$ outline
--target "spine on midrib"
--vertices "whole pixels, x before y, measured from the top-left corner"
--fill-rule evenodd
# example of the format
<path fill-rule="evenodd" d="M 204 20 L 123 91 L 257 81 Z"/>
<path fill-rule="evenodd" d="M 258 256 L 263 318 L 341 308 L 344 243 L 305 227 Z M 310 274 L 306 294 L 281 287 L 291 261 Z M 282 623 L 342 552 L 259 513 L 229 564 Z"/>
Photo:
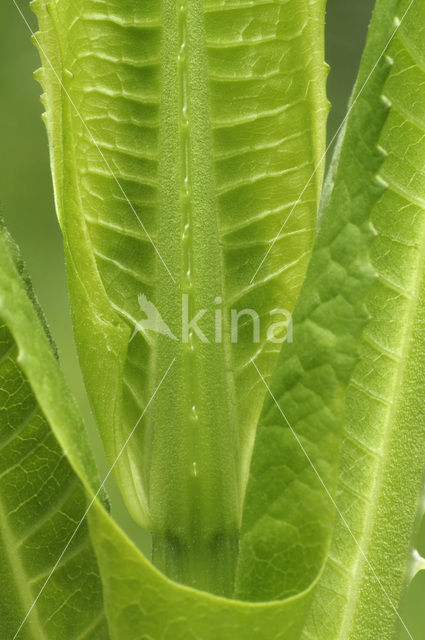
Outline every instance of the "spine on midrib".
<path fill-rule="evenodd" d="M 203 4 L 186 0 L 163 0 L 163 43 L 161 77 L 159 221 L 158 226 L 159 252 L 164 255 L 176 279 L 177 285 L 157 264 L 157 306 L 169 321 L 178 340 L 174 342 L 163 336 L 157 337 L 152 389 L 156 386 L 172 359 L 177 358 L 153 409 L 151 421 L 152 441 L 149 460 L 150 476 L 149 496 L 154 538 L 154 561 L 173 578 L 216 592 L 231 589 L 237 545 L 239 512 L 239 493 L 236 426 L 232 416 L 233 401 L 227 369 L 224 343 L 214 343 L 214 299 L 223 296 L 223 258 L 217 224 L 217 208 L 214 183 L 214 172 Z M 209 342 L 204 344 L 195 333 L 189 332 L 187 341 L 182 341 L 182 308 L 186 303 L 189 320 L 201 309 L 208 310 L 198 324 Z"/>
<path fill-rule="evenodd" d="M 182 274 L 181 291 L 187 300 L 188 316 L 192 318 L 195 313 L 195 303 L 193 263 L 193 208 L 191 188 L 193 181 L 191 170 L 191 127 L 189 106 L 188 39 L 188 5 L 187 0 L 180 0 L 178 7 L 178 41 L 179 45 L 178 60 L 179 120 L 179 144 L 181 173 L 180 178 L 180 190 L 182 261 Z M 196 481 L 198 469 L 198 463 L 196 459 L 196 451 L 199 399 L 199 392 L 197 382 L 197 353 L 194 334 L 189 331 L 187 344 L 184 348 L 183 361 L 184 379 L 192 381 L 185 395 L 184 416 L 186 428 L 191 432 L 189 439 L 193 446 L 192 472 Z"/>

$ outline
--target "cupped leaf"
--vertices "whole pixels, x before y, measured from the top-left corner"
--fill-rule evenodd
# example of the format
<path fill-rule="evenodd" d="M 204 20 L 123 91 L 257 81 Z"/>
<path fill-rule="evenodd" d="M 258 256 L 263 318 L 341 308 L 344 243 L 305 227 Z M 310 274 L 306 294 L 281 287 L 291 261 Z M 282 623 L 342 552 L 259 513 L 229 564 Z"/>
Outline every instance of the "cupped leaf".
<path fill-rule="evenodd" d="M 314 586 L 283 602 L 253 604 L 222 598 L 172 582 L 154 568 L 129 541 L 102 507 L 95 505 L 95 509 L 89 514 L 90 526 L 104 584 L 105 604 L 111 630 L 111 637 L 115 640 L 126 640 L 133 637 L 139 637 L 144 640 L 186 640 L 193 638 L 207 640 L 298 640 L 309 607 Z"/>
<path fill-rule="evenodd" d="M 389 307 L 377 294 L 380 283 L 375 260 L 387 258 L 378 241 L 375 213 L 390 194 L 385 181 L 389 158 L 379 145 L 385 131 L 393 130 L 389 102 L 381 96 L 397 75 L 390 60 L 382 54 L 393 32 L 396 3 L 380 2 L 377 7 L 372 30 L 349 117 L 326 190 L 319 234 L 302 292 L 294 314 L 294 344 L 284 345 L 259 424 L 245 503 L 236 596 L 260 602 L 256 605 L 236 601 L 228 629 L 222 631 L 219 617 L 212 628 L 213 637 L 238 637 L 232 627 L 238 611 L 251 611 L 250 616 L 261 610 L 262 626 L 258 631 L 254 623 L 248 637 L 261 638 L 292 637 L 285 626 L 287 613 L 292 616 L 294 637 L 319 638 L 332 635 L 342 615 L 349 618 L 353 610 L 351 596 L 356 593 L 355 575 L 345 573 L 345 560 L 361 554 L 346 529 L 347 521 L 356 535 L 358 523 L 342 510 L 346 523 L 338 521 L 338 537 L 330 555 L 329 548 L 335 520 L 341 516 L 333 510 L 338 480 L 339 455 L 344 431 L 346 396 L 358 371 L 366 364 L 364 344 L 377 318 L 382 329 L 383 321 L 372 301 L 383 315 Z M 130 594 L 119 600 L 122 565 L 99 521 L 93 523 L 97 530 L 96 547 L 105 580 L 105 593 L 109 615 L 123 625 L 134 616 L 155 638 L 160 631 L 146 613 L 143 596 L 126 608 Z M 402 523 L 395 537 L 404 542 L 390 555 L 399 554 L 396 564 L 386 564 L 387 573 L 398 567 L 392 583 L 399 586 L 406 576 L 407 554 L 421 476 L 421 454 L 416 450 L 410 480 L 416 479 L 402 491 L 403 499 L 412 488 L 405 511 L 397 500 L 397 515 L 387 495 L 378 512 L 373 502 L 370 506 L 374 519 L 384 518 L 392 533 Z M 387 601 L 376 615 L 375 602 L 383 603 L 383 592 L 375 575 L 365 575 L 362 588 L 369 587 L 368 599 L 360 599 L 372 618 L 352 638 L 390 638 L 396 612 Z M 174 613 L 174 587 L 153 572 L 152 577 L 162 584 L 171 602 L 171 615 L 165 616 L 166 603 L 158 597 L 157 606 L 166 618 L 166 637 L 190 635 L 209 638 L 210 620 L 205 616 L 206 628 L 199 627 L 192 609 L 185 610 L 182 603 Z M 384 492 L 391 494 L 393 479 L 406 473 L 406 458 L 421 442 L 421 435 L 409 447 L 402 433 L 394 431 L 393 449 L 385 453 L 387 467 Z M 356 482 L 356 473 L 366 470 L 363 457 L 352 468 L 344 453 L 341 474 L 350 473 L 350 481 Z M 136 575 L 136 550 L 126 557 L 126 573 Z M 369 362 L 367 377 L 379 376 L 382 356 L 374 363 Z M 387 209 L 379 231 L 384 237 L 392 227 Z M 370 422 L 359 423 L 371 430 L 373 417 L 368 403 L 363 403 Z M 350 638 L 353 630 L 346 627 L 334 638 Z M 303 616 L 312 596 L 314 603 L 305 626 Z M 422 409 L 409 407 L 419 426 Z M 394 251 L 391 257 L 400 271 L 404 263 Z M 359 407 L 349 404 L 348 426 Z M 415 379 L 424 371 L 419 359 L 414 368 Z M 134 591 L 143 590 L 144 571 Z M 268 387 L 257 365 L 258 380 Z M 392 540 L 381 536 L 382 543 L 388 548 Z M 329 581 L 329 572 L 340 579 L 338 583 Z M 285 608 L 296 603 L 300 606 L 294 612 Z M 339 554 L 339 564 L 334 571 L 335 552 Z M 274 600 L 267 607 L 259 601 Z M 274 612 L 270 621 L 264 612 Z M 177 610 L 186 612 L 179 620 Z M 416 308 L 420 309 L 420 298 L 416 298 Z M 388 437 L 379 427 L 380 437 Z M 283 624 L 278 632 L 273 624 Z M 414 176 L 409 167 L 405 175 Z M 379 470 L 371 469 L 379 479 Z M 365 615 L 359 610 L 359 620 Z"/>
<path fill-rule="evenodd" d="M 393 64 L 381 54 L 391 37 L 393 17 L 402 17 L 406 4 L 382 0 L 378 4 L 353 107 L 330 180 L 316 248 L 294 319 L 294 344 L 285 346 L 269 389 L 258 359 L 252 369 L 267 395 L 256 440 L 244 514 L 236 596 L 251 600 L 276 600 L 258 604 L 228 600 L 173 583 L 155 569 L 127 539 L 96 500 L 89 514 L 90 528 L 102 576 L 107 613 L 113 638 L 236 640 L 249 637 L 257 640 L 298 639 L 318 580 L 320 586 L 304 636 L 338 638 L 391 637 L 395 614 L 383 597 L 397 601 L 406 572 L 411 525 L 417 501 L 423 445 L 421 396 L 414 395 L 424 368 L 419 346 L 423 343 L 420 215 L 423 207 L 420 121 L 420 52 L 424 50 L 417 27 L 423 20 L 421 3 L 415 1 L 392 45 Z M 53 398 L 68 397 L 58 376 L 42 376 L 43 349 L 29 359 L 32 344 L 20 332 L 29 325 L 19 321 L 13 338 L 24 347 L 22 367 L 74 469 L 80 474 L 91 496 L 90 468 L 71 434 L 71 424 L 55 419 Z M 349 411 L 340 477 L 341 513 L 360 540 L 363 553 L 339 525 L 322 578 L 335 513 L 332 509 L 347 387 Z M 86 291 L 86 306 L 119 348 L 123 326 L 110 313 L 99 318 L 99 294 L 79 281 L 80 292 Z M 157 361 L 166 365 L 151 380 L 158 379 L 175 356 L 157 341 Z M 161 401 L 169 404 L 176 382 L 166 378 Z M 123 26 L 119 13 L 111 5 L 106 22 Z M 401 77 L 410 89 L 410 100 L 406 104 L 400 89 Z M 75 231 L 84 234 L 86 228 L 75 218 Z M 388 552 L 388 530 L 395 548 Z M 83 243 L 79 258 L 88 258 Z M 404 503 L 392 495 L 395 486 Z M 191 489 L 192 505 L 199 495 Z M 69 250 L 69 259 L 78 255 Z M 94 277 L 100 272 L 87 270 Z"/>
<path fill-rule="evenodd" d="M 335 640 L 373 638 L 392 638 L 395 625 L 406 626 L 396 614 L 404 586 L 422 564 L 416 563 L 412 537 L 421 494 L 425 464 L 425 388 L 424 384 L 425 304 L 425 148 L 423 131 L 425 126 L 425 99 L 423 93 L 425 82 L 425 8 L 423 2 L 387 2 L 380 0 L 370 34 L 381 34 L 384 45 L 401 23 L 387 52 L 390 71 L 386 82 L 372 92 L 366 89 L 357 109 L 359 120 L 370 121 L 370 115 L 384 102 L 388 105 L 389 114 L 376 143 L 386 157 L 378 175 L 386 191 L 373 207 L 370 214 L 375 233 L 371 249 L 371 260 L 376 276 L 366 300 L 370 320 L 360 342 L 360 361 L 354 371 L 347 395 L 346 425 L 339 478 L 337 503 L 345 522 L 337 518 L 329 559 L 318 589 L 304 638 Z M 365 60 L 357 90 L 361 85 L 374 61 L 369 54 Z M 347 154 L 354 153 L 361 137 L 345 140 L 344 149 Z M 351 176 L 345 173 L 346 184 Z"/>
<path fill-rule="evenodd" d="M 249 361 L 253 357 L 268 379 L 281 347 L 266 338 L 279 310 L 292 311 L 306 269 L 315 233 L 315 220 L 321 184 L 327 106 L 324 94 L 323 32 L 324 0 L 205 2 L 143 0 L 35 2 L 41 32 L 37 37 L 43 63 L 40 79 L 44 89 L 57 207 L 64 238 L 76 337 L 82 365 L 109 459 L 113 461 L 170 363 L 174 363 L 160 400 L 148 411 L 117 466 L 118 481 L 134 518 L 154 531 L 154 559 L 170 573 L 198 585 L 220 591 L 229 590 L 255 428 L 265 391 Z M 237 340 L 231 340 L 230 311 L 242 313 Z M 222 584 L 211 584 L 204 565 L 223 573 Z M 185 314 L 190 319 L 200 313 L 198 326 L 185 326 Z M 259 332 L 256 336 L 253 314 L 258 314 Z"/>
<path fill-rule="evenodd" d="M 5 638 L 18 631 L 20 622 L 24 622 L 16 638 L 98 640 L 109 638 L 103 613 L 96 563 L 87 535 L 86 517 L 102 576 L 109 633 L 113 639 L 185 640 L 194 637 L 204 640 L 245 640 L 248 636 L 260 640 L 298 640 L 314 586 L 283 602 L 252 604 L 228 600 L 173 583 L 153 567 L 113 521 L 99 498 L 101 485 L 95 473 L 84 430 L 41 323 L 28 296 L 2 235 L 0 239 L 0 316 L 3 322 L 1 380 L 6 397 L 7 420 L 5 424 L 8 458 L 0 457 L 17 477 L 11 475 L 7 484 L 2 477 L 0 488 L 8 513 L 0 526 L 0 539 L 7 547 L 10 563 L 2 562 L 4 593 L 9 595 L 2 598 L 0 628 Z M 38 595 L 38 599 L 28 619 L 24 617 Z M 15 481 L 23 483 L 17 492 Z"/>
<path fill-rule="evenodd" d="M 84 450 L 85 435 L 76 417 L 76 411 L 71 401 L 64 401 L 59 393 L 52 393 L 55 379 L 59 380 L 57 362 L 18 270 L 15 248 L 4 230 L 0 229 L 0 575 L 0 636 L 5 639 L 52 640 L 68 639 L 105 640 L 109 637 L 103 605 L 102 589 L 96 559 L 90 542 L 86 521 L 77 528 L 88 503 L 86 492 L 63 453 L 51 425 L 52 420 L 57 427 L 71 426 L 69 435 L 62 440 L 62 446 L 73 437 L 77 440 L 79 450 L 75 465 L 85 469 L 95 485 L 93 461 Z M 60 392 L 60 386 L 56 385 L 55 392 Z M 80 461 L 82 455 L 87 464 Z"/>

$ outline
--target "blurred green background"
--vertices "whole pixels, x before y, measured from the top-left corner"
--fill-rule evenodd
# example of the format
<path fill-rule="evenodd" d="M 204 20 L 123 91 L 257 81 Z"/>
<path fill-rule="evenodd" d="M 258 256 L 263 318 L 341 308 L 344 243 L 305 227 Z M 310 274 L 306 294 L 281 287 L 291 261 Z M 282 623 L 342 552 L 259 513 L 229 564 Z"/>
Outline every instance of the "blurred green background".
<path fill-rule="evenodd" d="M 40 115 L 42 110 L 39 100 L 40 88 L 31 75 L 39 64 L 38 55 L 31 43 L 29 30 L 12 0 L 1 0 L 0 17 L 0 208 L 9 228 L 21 248 L 33 279 L 35 289 L 49 322 L 53 336 L 58 346 L 65 374 L 88 425 L 91 440 L 97 452 L 101 474 L 105 472 L 106 464 L 85 394 L 74 346 L 66 288 L 63 255 L 60 235 L 54 211 L 46 137 Z M 328 85 L 328 92 L 332 105 L 329 121 L 329 141 L 333 136 L 346 113 L 346 106 L 355 77 L 374 0 L 328 0 L 327 23 L 327 59 L 331 67 Z M 419 575 L 412 584 L 402 615 L 414 640 L 425 640 L 425 620 L 422 612 L 425 604 L 425 575 Z M 125 513 L 114 483 L 108 485 L 115 516 L 133 537 L 137 537 L 140 544 L 147 544 Z M 36 29 L 36 24 L 27 0 L 16 0 L 31 28 Z M 425 527 L 421 537 L 421 545 L 425 551 Z M 408 635 L 404 632 L 399 639 L 407 640 Z"/>

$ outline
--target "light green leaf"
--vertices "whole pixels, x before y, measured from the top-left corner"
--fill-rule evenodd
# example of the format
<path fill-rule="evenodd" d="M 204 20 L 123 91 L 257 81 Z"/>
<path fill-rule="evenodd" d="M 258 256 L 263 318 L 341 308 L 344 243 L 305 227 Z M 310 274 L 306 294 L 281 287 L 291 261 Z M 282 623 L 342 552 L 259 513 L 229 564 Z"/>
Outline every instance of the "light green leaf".
<path fill-rule="evenodd" d="M 125 640 L 135 637 L 145 640 L 186 640 L 190 639 L 215 640 L 245 640 L 250 637 L 259 640 L 297 640 L 300 636 L 301 628 L 311 600 L 311 589 L 283 602 L 255 604 L 245 603 L 219 597 L 171 582 L 151 565 L 129 541 L 100 506 L 96 505 L 89 517 L 93 541 L 100 565 L 104 584 L 105 603 L 113 640 Z"/>
<path fill-rule="evenodd" d="M 345 434 L 338 487 L 338 506 L 355 536 L 356 542 L 338 517 L 328 563 L 318 590 L 304 638 L 337 640 L 393 637 L 395 624 L 405 625 L 395 614 L 405 586 L 420 566 L 413 553 L 413 540 L 425 465 L 425 391 L 424 382 L 425 360 L 423 349 L 425 342 L 425 148 L 423 132 L 425 125 L 425 100 L 423 94 L 425 79 L 425 8 L 423 2 L 415 1 L 404 15 L 410 3 L 405 0 L 398 2 L 379 2 L 371 33 L 381 32 L 386 41 L 399 22 L 403 21 L 387 53 L 394 62 L 384 85 L 367 91 L 359 108 L 366 122 L 384 100 L 391 108 L 377 140 L 386 157 L 378 175 L 387 189 L 371 210 L 371 220 L 376 234 L 371 247 L 371 260 L 376 276 L 365 302 L 371 319 L 363 333 L 360 348 L 361 359 L 354 372 L 348 391 Z M 344 150 L 351 154 L 360 141 L 345 140 Z M 363 68 L 363 78 L 372 60 L 369 55 Z M 346 183 L 354 181 L 346 173 Z"/>
<path fill-rule="evenodd" d="M 171 361 L 175 361 L 162 393 L 142 421 L 117 466 L 118 480 L 133 517 L 154 532 L 154 560 L 171 575 L 204 588 L 230 593 L 244 495 L 257 420 L 266 391 L 249 360 L 254 358 L 268 380 L 281 347 L 267 340 L 267 331 L 276 320 L 270 313 L 282 308 L 291 313 L 301 285 L 315 234 L 316 211 L 321 186 L 327 105 L 324 94 L 326 70 L 323 61 L 324 0 L 205 2 L 165 0 L 57 1 L 35 0 L 41 32 L 37 39 L 43 63 L 40 79 L 44 89 L 58 213 L 64 237 L 75 332 L 84 374 L 109 458 L 112 463 Z M 237 344 L 231 341 L 230 308 L 238 312 L 249 307 L 261 317 L 259 342 L 253 341 L 253 323 L 243 315 Z M 169 328 L 155 333 L 139 325 L 153 302 Z M 195 331 L 185 338 L 182 315 L 186 306 L 190 318 L 206 309 L 198 324 L 208 343 Z M 214 324 L 218 312 L 223 318 L 223 339 L 218 339 Z M 278 235 L 272 250 L 263 261 L 270 243 Z M 209 576 L 211 566 L 222 579 Z"/>
<path fill-rule="evenodd" d="M 0 234 L 0 590 L 0 636 L 6 640 L 17 637 L 21 640 L 105 640 L 109 638 L 103 606 L 103 599 L 98 569 L 85 522 L 74 532 L 87 506 L 86 492 L 62 452 L 51 424 L 58 428 L 68 428 L 67 434 L 61 440 L 61 445 L 76 452 L 75 467 L 86 470 L 89 478 L 94 476 L 94 467 L 90 456 L 84 448 L 85 437 L 72 402 L 61 395 L 62 383 L 57 362 L 18 271 L 15 248 L 2 228 Z M 78 450 L 72 442 L 72 438 L 78 442 Z"/>
<path fill-rule="evenodd" d="M 373 280 L 373 267 L 368 253 L 372 237 L 371 210 L 384 191 L 384 185 L 375 177 L 384 159 L 376 145 L 388 113 L 388 106 L 378 98 L 371 107 L 367 98 L 379 93 L 390 68 L 384 58 L 379 63 L 350 114 L 338 150 L 338 164 L 332 167 L 330 180 L 325 189 L 320 228 L 307 275 L 294 315 L 293 343 L 284 345 L 267 395 L 258 427 L 244 509 L 236 593 L 243 599 L 260 600 L 281 599 L 305 589 L 320 573 L 325 562 L 335 518 L 333 503 L 337 481 L 339 454 L 343 431 L 345 397 L 349 381 L 358 357 L 358 342 L 368 319 L 365 301 Z M 368 73 L 378 59 L 387 41 L 385 28 L 378 36 L 373 32 L 364 63 Z"/>
<path fill-rule="evenodd" d="M 337 164 L 332 173 L 333 190 L 327 199 L 319 234 L 308 273 L 294 317 L 294 344 L 284 346 L 270 389 L 282 409 L 283 416 L 272 397 L 266 400 L 256 440 L 245 506 L 237 595 L 245 599 L 288 599 L 267 605 L 275 608 L 273 622 L 282 614 L 281 636 L 263 614 L 263 625 L 245 634 L 260 638 L 291 637 L 284 625 L 287 614 L 292 616 L 295 638 L 303 624 L 303 608 L 315 594 L 315 582 L 319 580 L 320 592 L 313 602 L 311 617 L 303 635 L 307 638 L 333 637 L 332 618 L 351 614 L 350 594 L 356 589 L 343 564 L 336 569 L 340 582 L 340 601 L 326 578 L 335 558 L 327 558 L 335 517 L 332 501 L 336 492 L 339 451 L 343 434 L 345 398 L 351 375 L 366 363 L 363 348 L 359 349 L 378 316 L 369 303 L 376 298 L 380 311 L 387 309 L 376 296 L 374 214 L 389 195 L 381 176 L 389 166 L 378 144 L 391 118 L 388 101 L 381 99 L 383 88 L 397 74 L 383 55 L 351 113 L 341 146 Z M 164 606 L 157 598 L 158 612 L 150 619 L 144 607 L 144 596 L 128 608 L 129 592 L 121 602 L 116 596 L 124 587 L 120 576 L 126 575 L 124 582 L 137 575 L 135 550 L 128 559 L 124 570 L 108 535 L 101 536 L 102 524 L 95 521 L 96 549 L 105 578 L 109 616 L 118 621 L 118 629 L 134 616 L 154 639 L 165 632 L 154 627 L 169 599 L 174 602 L 169 583 L 163 579 Z M 379 58 L 392 32 L 396 6 L 383 1 L 378 6 L 374 21 L 381 29 L 372 31 L 359 79 L 358 90 Z M 387 601 L 376 619 L 373 603 L 381 601 L 382 592 L 375 576 L 368 575 L 366 583 L 373 595 L 361 601 L 370 611 L 370 620 L 359 628 L 358 638 L 390 638 L 396 614 Z M 211 626 L 217 638 L 237 637 L 231 624 L 241 603 L 235 602 L 234 613 L 221 637 L 220 615 L 213 624 L 206 616 L 204 628 L 198 628 L 194 610 L 178 607 L 188 615 L 178 619 L 174 611 L 166 619 L 166 637 L 180 633 L 209 638 Z M 404 520 L 397 536 L 408 550 L 424 459 L 416 450 L 414 470 L 410 477 L 416 486 L 407 500 L 408 509 L 404 511 L 399 503 L 397 516 L 392 509 L 391 533 Z M 406 469 L 405 456 L 414 453 L 403 438 L 396 459 L 388 458 L 392 477 L 402 478 Z M 397 562 L 387 564 L 386 572 L 398 565 L 398 575 L 391 578 L 399 587 L 406 577 L 407 555 L 402 553 Z M 341 558 L 354 547 L 358 557 L 358 549 L 345 530 L 344 541 L 347 547 L 335 545 Z M 252 619 L 265 604 L 244 604 Z M 134 584 L 134 591 L 145 594 L 144 577 Z M 343 459 L 342 473 L 354 473 L 349 461 Z M 345 629 L 336 639 L 350 638 L 351 630 Z M 295 601 L 301 606 L 295 612 L 285 608 Z M 386 491 L 392 493 L 392 481 L 387 477 Z M 420 422 L 421 412 L 412 411 L 412 416 Z M 393 254 L 397 267 L 402 266 L 398 254 Z M 389 545 L 388 537 L 381 536 L 382 544 Z M 382 514 L 392 505 L 388 498 Z M 415 376 L 424 369 L 422 365 L 415 369 Z M 288 426 L 287 419 L 294 430 L 298 441 Z M 337 531 L 341 532 L 344 526 L 338 523 Z M 402 492 L 406 499 L 409 486 Z M 359 469 L 363 469 L 363 457 Z"/>
<path fill-rule="evenodd" d="M 23 485 L 18 493 L 12 477 L 10 487 L 2 478 L 1 494 L 7 508 L 18 506 L 19 521 L 15 513 L 2 520 L 0 540 L 6 545 L 11 564 L 2 563 L 2 587 L 11 598 L 2 598 L 0 628 L 7 637 L 16 631 L 41 588 L 46 585 L 28 619 L 19 632 L 19 638 L 102 640 L 108 638 L 97 576 L 97 566 L 92 553 L 84 518 L 65 556 L 61 556 L 83 515 L 87 513 L 93 543 L 101 565 L 107 614 L 112 638 L 130 638 L 180 640 L 196 637 L 206 640 L 244 640 L 254 632 L 257 640 L 296 640 L 299 636 L 310 600 L 310 590 L 286 601 L 256 605 L 224 599 L 173 583 L 155 569 L 119 529 L 98 499 L 100 485 L 95 473 L 84 430 L 43 329 L 9 253 L 7 238 L 3 233 L 0 237 L 0 316 L 4 325 L 0 346 L 4 359 L 1 364 L 1 387 L 7 394 L 5 430 L 15 428 L 14 433 L 6 433 L 8 458 L 0 457 L 9 466 L 16 461 L 17 482 Z M 17 399 L 27 412 L 36 407 L 34 415 L 22 428 L 17 425 L 23 420 Z M 27 538 L 10 541 L 10 535 L 21 536 L 24 524 Z M 13 345 L 16 351 L 3 353 Z M 58 503 L 58 482 L 61 491 Z M 61 454 L 60 445 L 67 457 Z M 90 508 L 85 511 L 88 499 Z"/>
<path fill-rule="evenodd" d="M 89 517 L 94 546 L 99 562 L 112 638 L 176 639 L 237 640 L 255 635 L 256 640 L 391 637 L 407 568 L 424 459 L 423 400 L 423 257 L 424 166 L 422 97 L 424 8 L 415 0 L 394 38 L 395 17 L 403 18 L 408 0 L 379 0 L 347 123 L 326 186 L 316 246 L 294 316 L 293 343 L 284 345 L 270 383 L 278 352 L 264 341 L 270 318 L 263 324 L 260 345 L 253 346 L 250 323 L 236 345 L 218 341 L 204 318 L 198 323 L 210 343 L 193 336 L 182 341 L 181 294 L 187 296 L 189 312 L 251 308 L 265 315 L 279 305 L 292 311 L 307 263 L 322 172 L 313 173 L 323 148 L 322 2 L 244 3 L 107 2 L 37 2 L 46 104 L 57 204 L 67 253 L 69 280 L 80 356 L 109 457 L 113 461 L 144 409 L 147 413 L 118 464 L 121 487 L 135 518 L 154 531 L 154 559 L 169 575 L 197 587 L 231 595 L 242 503 L 246 490 L 234 601 L 175 584 L 151 566 L 96 502 Z M 164 321 L 160 335 L 139 324 L 154 302 Z M 267 248 L 279 229 L 283 232 L 262 264 Z M 151 406 L 150 399 L 167 370 L 168 376 Z M 306 183 L 302 201 L 292 213 L 293 204 Z M 389 43 L 393 65 L 383 52 Z M 293 214 L 281 230 L 285 212 Z M 223 335 L 231 336 L 228 320 Z"/>

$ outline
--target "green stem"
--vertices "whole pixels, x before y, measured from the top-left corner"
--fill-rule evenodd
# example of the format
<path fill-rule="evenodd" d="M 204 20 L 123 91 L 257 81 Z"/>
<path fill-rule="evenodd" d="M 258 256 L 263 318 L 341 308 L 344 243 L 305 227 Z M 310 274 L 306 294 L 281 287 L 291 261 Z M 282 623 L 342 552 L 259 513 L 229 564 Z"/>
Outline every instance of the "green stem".
<path fill-rule="evenodd" d="M 159 225 L 159 250 L 171 258 L 177 285 L 158 264 L 158 308 L 167 308 L 166 317 L 182 319 L 172 330 L 179 340 L 174 341 L 158 335 L 153 380 L 154 389 L 174 357 L 174 364 L 161 390 L 161 402 L 152 405 L 149 491 L 150 510 L 154 535 L 154 561 L 170 578 L 219 593 L 227 592 L 233 583 L 240 521 L 240 486 L 237 433 L 233 387 L 230 376 L 226 336 L 216 343 L 213 322 L 216 297 L 224 299 L 222 279 L 223 258 L 218 227 L 214 175 L 203 8 L 199 2 L 168 0 L 163 4 L 163 37 L 165 41 L 162 71 L 161 152 L 161 195 Z M 208 312 L 198 325 L 207 338 L 207 343 L 194 331 L 185 334 L 182 315 L 192 319 L 202 308 Z"/>
<path fill-rule="evenodd" d="M 171 579 L 199 590 L 205 591 L 226 597 L 232 597 L 233 593 L 238 547 L 238 535 L 229 533 L 209 540 L 199 538 L 192 540 L 192 544 L 184 546 L 179 539 L 164 535 L 154 536 L 152 557 L 153 563 Z"/>

